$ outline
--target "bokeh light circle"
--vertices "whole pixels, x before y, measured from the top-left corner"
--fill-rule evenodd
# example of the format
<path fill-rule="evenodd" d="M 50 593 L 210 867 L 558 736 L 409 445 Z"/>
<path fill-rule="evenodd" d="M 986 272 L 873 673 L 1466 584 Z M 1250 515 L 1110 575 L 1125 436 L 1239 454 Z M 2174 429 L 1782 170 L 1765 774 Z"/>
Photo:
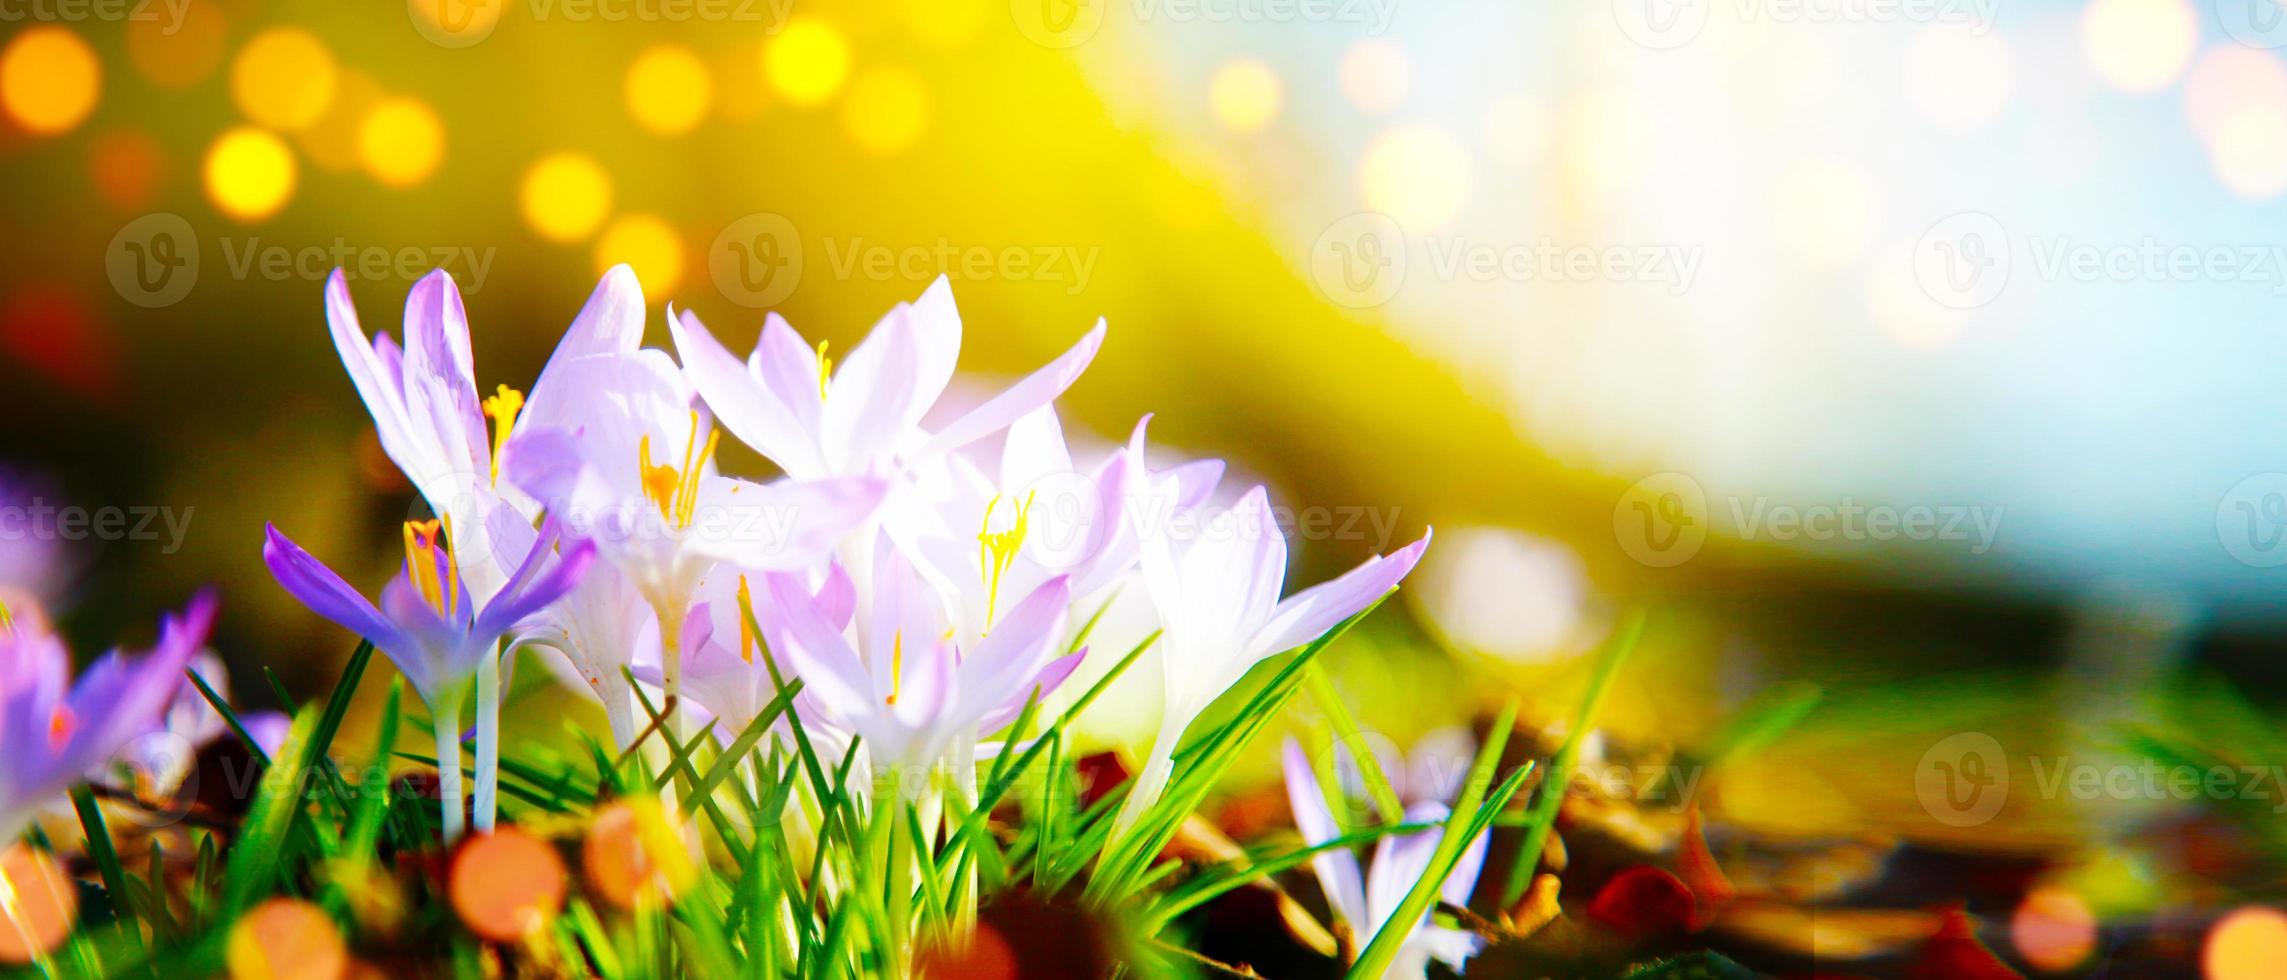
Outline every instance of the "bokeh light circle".
<path fill-rule="evenodd" d="M 1390 38 L 1368 38 L 1353 45 L 1344 55 L 1340 69 L 1341 86 L 1345 95 L 1357 108 L 1370 113 L 1388 112 L 1402 103 L 1410 91 L 1412 76 L 1411 59 L 1403 45 Z"/>
<path fill-rule="evenodd" d="M 251 221 L 270 217 L 290 199 L 297 184 L 297 165 L 290 149 L 274 134 L 254 127 L 237 127 L 222 134 L 209 149 L 204 163 L 204 179 L 208 196 L 217 208 L 236 219 Z"/>
<path fill-rule="evenodd" d="M 381 183 L 394 187 L 407 187 L 420 183 L 433 173 L 443 156 L 445 137 L 443 125 L 433 110 L 415 98 L 396 97 L 382 100 L 367 112 L 358 132 L 358 156 L 368 173 Z"/>
<path fill-rule="evenodd" d="M 591 235 L 609 213 L 612 197 L 610 178 L 592 159 L 580 154 L 562 151 L 542 158 L 527 169 L 522 182 L 520 201 L 523 217 L 530 228 L 547 240 L 566 243 L 577 242 Z"/>
<path fill-rule="evenodd" d="M 1210 80 L 1208 94 L 1210 111 L 1218 124 L 1233 132 L 1250 133 L 1261 130 L 1278 116 L 1283 102 L 1282 84 L 1278 76 L 1268 65 L 1255 58 L 1237 58 L 1225 63 L 1216 70 Z"/>
<path fill-rule="evenodd" d="M 2233 110 L 2220 121 L 2210 145 L 2211 164 L 2222 184 L 2235 195 L 2251 201 L 2269 200 L 2287 191 L 2287 108 L 2271 105 L 2247 105 Z"/>
<path fill-rule="evenodd" d="M 2186 0 L 2095 0 L 2084 10 L 2081 22 L 2081 48 L 2097 75 L 2114 87 L 2130 93 L 2152 92 L 2164 87 L 2180 75 L 2191 58 L 2198 36 L 2197 17 Z"/>
<path fill-rule="evenodd" d="M 250 119 L 264 126 L 287 130 L 299 129 L 316 121 L 324 113 L 334 93 L 338 69 L 332 54 L 317 37 L 300 28 L 281 27 L 268 29 L 254 36 L 240 51 L 232 69 L 232 89 L 235 105 Z"/>
<path fill-rule="evenodd" d="M 182 89 L 207 79 L 220 64 L 225 46 L 226 23 L 218 5 L 211 3 L 181 3 L 178 8 L 161 5 L 168 13 L 153 18 L 130 19 L 125 29 L 127 51 L 131 62 L 153 84 L 166 89 Z"/>
<path fill-rule="evenodd" d="M 790 104 L 805 107 L 816 106 L 831 98 L 842 86 L 850 69 L 850 51 L 841 34 L 828 24 L 814 19 L 797 18 L 764 44 L 764 73 L 774 90 Z"/>
<path fill-rule="evenodd" d="M 2280 964 L 2287 961 L 2287 914 L 2266 907 L 2246 907 L 2228 914 L 2210 930 L 2202 952 L 2202 964 L 2206 980 L 2271 980 L 2279 975 Z"/>
<path fill-rule="evenodd" d="M 654 215 L 637 213 L 623 216 L 614 221 L 597 240 L 594 258 L 597 275 L 622 262 L 629 265 L 648 294 L 656 296 L 669 295 L 680 284 L 684 266 L 684 250 L 680 237 L 670 225 Z"/>
<path fill-rule="evenodd" d="M 1377 134 L 1364 150 L 1359 167 L 1359 185 L 1366 207 L 1384 213 L 1404 227 L 1418 233 L 1441 228 L 1455 218 L 1471 194 L 1472 164 L 1467 150 L 1447 132 L 1430 124 L 1407 124 Z"/>
<path fill-rule="evenodd" d="M 644 50 L 630 64 L 623 82 L 623 99 L 631 116 L 644 128 L 660 135 L 678 135 L 690 131 L 704 119 L 712 100 L 712 81 L 706 65 L 686 47 L 663 43 Z"/>
<path fill-rule="evenodd" d="M 94 52 L 76 33 L 59 26 L 39 26 L 21 32 L 0 51 L 0 106 L 17 125 L 34 135 L 49 135 L 70 131 L 93 111 L 101 92 L 102 70 Z"/>

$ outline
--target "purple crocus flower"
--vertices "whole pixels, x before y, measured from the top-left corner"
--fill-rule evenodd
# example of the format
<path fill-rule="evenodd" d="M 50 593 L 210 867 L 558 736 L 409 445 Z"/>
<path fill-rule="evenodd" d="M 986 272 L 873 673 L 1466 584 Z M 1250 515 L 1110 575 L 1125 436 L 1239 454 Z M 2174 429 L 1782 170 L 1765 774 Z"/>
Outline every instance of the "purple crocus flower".
<path fill-rule="evenodd" d="M 456 575 L 448 543 L 435 522 L 415 522 L 406 528 L 406 566 L 383 587 L 378 607 L 274 526 L 268 526 L 263 558 L 280 584 L 309 609 L 367 639 L 388 656 L 431 707 L 473 676 L 481 659 L 494 653 L 501 636 L 572 589 L 595 554 L 588 542 L 573 543 L 558 553 L 554 523 L 542 527 L 540 542 L 497 594 L 479 608 Z"/>
<path fill-rule="evenodd" d="M 383 588 L 378 607 L 273 526 L 267 528 L 264 559 L 283 588 L 310 609 L 368 639 L 393 661 L 431 709 L 437 743 L 446 839 L 456 838 L 461 830 L 459 716 L 468 683 L 497 652 L 500 638 L 571 590 L 594 557 L 594 546 L 582 541 L 557 552 L 557 528 L 552 520 L 541 527 L 538 540 L 523 562 L 488 601 L 477 603 L 459 577 L 442 522 L 410 522 L 405 529 L 406 561 L 404 569 Z M 485 789 L 493 775 L 479 751 L 479 819 L 488 818 Z M 480 725 L 489 706 L 480 702 Z"/>
<path fill-rule="evenodd" d="M 773 652 L 790 662 L 806 684 L 801 701 L 804 717 L 862 738 L 877 772 L 893 766 L 929 766 L 972 750 L 978 737 L 1010 723 L 1029 699 L 1053 692 L 1080 663 L 1086 651 L 1063 652 L 1070 593 L 1067 578 L 1053 578 L 1011 605 L 985 638 L 968 645 L 954 641 L 942 601 L 886 536 L 878 536 L 873 554 L 869 608 L 854 617 L 835 582 L 814 591 L 799 574 L 768 574 L 768 597 L 756 596 Z"/>
<path fill-rule="evenodd" d="M 1131 495 L 1144 502 L 1129 515 L 1140 523 L 1142 574 L 1164 630 L 1159 646 L 1164 687 L 1162 715 L 1155 743 L 1115 824 L 1115 837 L 1126 830 L 1163 793 L 1181 736 L 1207 706 L 1263 659 L 1308 643 L 1382 597 L 1409 573 L 1431 541 L 1428 535 L 1388 555 L 1373 557 L 1341 576 L 1281 599 L 1288 547 L 1261 486 L 1253 487 L 1228 511 L 1178 522 L 1180 486 L 1175 479 L 1145 476 L 1137 466 L 1135 479 L 1156 481 Z"/>
<path fill-rule="evenodd" d="M 1356 856 L 1345 848 L 1330 849 L 1313 856 L 1310 862 L 1335 915 L 1346 926 L 1353 954 L 1386 926 L 1415 884 L 1425 876 L 1444 832 L 1439 828 L 1384 837 L 1377 844 L 1369 874 L 1362 874 Z M 1483 943 L 1470 933 L 1435 925 L 1426 912 L 1420 922 L 1411 924 L 1399 950 L 1383 977 L 1422 978 L 1433 958 L 1458 972 Z M 1295 822 L 1306 843 L 1316 848 L 1340 836 L 1342 832 L 1301 747 L 1290 739 L 1284 745 L 1283 764 L 1286 787 Z M 1440 899 L 1449 904 L 1465 905 L 1481 871 L 1488 840 L 1482 834 L 1468 845 L 1440 889 Z M 1419 801 L 1406 810 L 1407 823 L 1441 823 L 1450 814 L 1445 804 Z"/>
<path fill-rule="evenodd" d="M 201 593 L 181 615 L 163 618 L 158 645 L 148 656 L 133 660 L 115 649 L 72 680 L 70 652 L 52 632 L 24 623 L 0 633 L 0 841 L 12 841 L 22 833 L 44 805 L 92 772 L 102 769 L 128 741 L 154 725 L 181 681 L 183 669 L 205 641 L 214 619 L 216 602 L 211 593 Z"/>

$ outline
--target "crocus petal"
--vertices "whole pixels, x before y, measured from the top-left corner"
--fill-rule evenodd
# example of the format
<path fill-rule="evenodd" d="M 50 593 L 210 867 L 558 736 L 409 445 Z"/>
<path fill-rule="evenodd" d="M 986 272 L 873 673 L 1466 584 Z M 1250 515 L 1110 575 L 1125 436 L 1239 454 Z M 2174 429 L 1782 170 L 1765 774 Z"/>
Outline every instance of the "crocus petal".
<path fill-rule="evenodd" d="M 820 425 L 824 394 L 818 353 L 777 313 L 766 314 L 764 327 L 747 363 L 748 372 L 762 384 L 767 394 L 784 406 L 809 436 L 807 444 L 815 451 L 815 435 Z"/>
<path fill-rule="evenodd" d="M 386 619 L 371 602 L 334 572 L 271 525 L 266 528 L 264 561 L 283 588 L 311 610 L 385 649 L 406 649 L 409 645 L 405 634 Z"/>
<path fill-rule="evenodd" d="M 946 426 L 926 442 L 916 455 L 924 457 L 953 450 L 1006 427 L 1033 410 L 1050 403 L 1072 385 L 1085 370 L 1101 346 L 1105 332 L 1105 324 L 1099 320 L 1095 327 L 1064 354 Z"/>
<path fill-rule="evenodd" d="M 1074 468 L 1054 405 L 1044 405 L 1017 419 L 1009 428 L 1001 456 L 1000 487 L 1019 494 L 1052 476 L 1071 473 Z"/>
<path fill-rule="evenodd" d="M 428 458 L 424 446 L 413 437 L 403 402 L 394 345 L 387 364 L 363 333 L 342 272 L 336 269 L 328 279 L 325 289 L 325 304 L 332 340 L 356 391 L 367 406 L 384 452 L 408 474 L 437 467 L 438 461 Z"/>
<path fill-rule="evenodd" d="M 963 672 L 977 679 L 978 695 L 995 704 L 1005 701 L 1011 689 L 1030 687 L 1029 680 L 1047 660 L 1050 651 L 1061 644 L 1064 624 L 1070 601 L 1069 579 L 1059 575 L 1036 589 L 992 625 L 988 634 L 968 653 Z"/>
<path fill-rule="evenodd" d="M 894 689 L 895 703 L 885 705 L 892 716 L 907 726 L 918 729 L 933 729 L 952 706 L 954 697 L 953 680 L 954 649 L 949 642 L 925 641 L 914 645 L 905 652 L 901 682 Z"/>
<path fill-rule="evenodd" d="M 1011 692 L 1009 699 L 979 721 L 977 727 L 980 732 L 993 732 L 1010 723 L 1021 713 L 1025 704 L 1036 699 L 1043 703 L 1067 681 L 1084 661 L 1087 651 L 1083 648 L 1072 653 L 1049 661 L 1026 685 Z"/>
<path fill-rule="evenodd" d="M 1298 743 L 1288 738 L 1282 748 L 1282 766 L 1291 810 L 1298 830 L 1307 844 L 1315 848 L 1340 836 L 1338 824 L 1325 800 L 1308 758 Z M 1346 848 L 1334 848 L 1311 857 L 1312 867 L 1336 915 L 1356 932 L 1367 928 L 1367 908 L 1364 883 L 1355 855 Z"/>
<path fill-rule="evenodd" d="M 809 567 L 828 556 L 846 534 L 872 514 L 886 491 L 886 482 L 872 477 L 843 477 L 815 480 L 781 480 L 766 484 L 713 476 L 700 482 L 693 523 L 683 544 L 690 552 L 756 570 L 780 570 Z"/>
<path fill-rule="evenodd" d="M 560 555 L 554 554 L 555 533 L 544 531 L 540 543 L 504 589 L 478 616 L 472 632 L 480 640 L 497 637 L 557 601 L 572 590 L 589 568 L 596 556 L 596 547 L 592 541 L 580 541 L 563 550 Z"/>
<path fill-rule="evenodd" d="M 417 282 L 408 297 L 404 316 L 405 342 L 403 372 L 405 404 L 412 426 L 428 425 L 435 434 L 447 464 L 456 472 L 479 473 L 489 471 L 490 453 L 476 388 L 468 325 L 458 288 L 449 274 L 437 269 Z"/>
<path fill-rule="evenodd" d="M 798 576 L 773 572 L 766 576 L 769 596 L 778 614 L 774 618 L 782 630 L 780 649 L 805 684 L 805 691 L 816 691 L 821 701 L 837 714 L 855 716 L 870 712 L 876 702 L 873 685 L 855 651 L 819 614 Z"/>
<path fill-rule="evenodd" d="M 630 267 L 619 263 L 605 273 L 555 349 L 532 388 L 527 405 L 528 409 L 559 398 L 578 398 L 582 393 L 555 384 L 560 366 L 586 356 L 633 352 L 641 346 L 645 326 L 646 304 L 640 285 Z"/>
<path fill-rule="evenodd" d="M 816 475 L 824 466 L 815 435 L 785 402 L 776 397 L 710 333 L 689 310 L 669 315 L 670 331 L 690 381 L 722 424 L 740 439 L 790 473 Z M 817 387 L 813 360 L 811 388 Z"/>
<path fill-rule="evenodd" d="M 1411 890 L 1427 873 L 1443 833 L 1441 829 L 1429 829 L 1409 834 L 1385 836 L 1378 842 L 1366 893 L 1372 930 L 1379 930 L 1396 911 Z M 1405 816 L 1408 823 L 1441 824 L 1449 814 L 1442 804 L 1417 804 L 1407 809 Z M 1409 939 L 1422 928 L 1419 922 L 1406 926 Z"/>
<path fill-rule="evenodd" d="M 837 367 L 825 398 L 820 439 L 828 465 L 840 472 L 865 472 L 872 460 L 891 449 L 919 413 L 914 409 L 919 365 L 909 306 L 899 305 Z"/>
<path fill-rule="evenodd" d="M 941 273 L 911 306 L 918 367 L 915 377 L 915 403 L 924 411 L 938 399 L 953 376 L 962 340 L 962 325 L 947 276 Z M 919 416 L 917 412 L 910 424 L 918 424 Z"/>
<path fill-rule="evenodd" d="M 1423 538 L 1389 555 L 1372 558 L 1334 580 L 1306 589 L 1282 601 L 1249 648 L 1263 657 L 1306 644 L 1384 595 L 1411 571 L 1432 539 L 1426 532 Z"/>
<path fill-rule="evenodd" d="M 839 561 L 830 563 L 821 585 L 814 595 L 821 613 L 837 630 L 846 629 L 853 617 L 856 605 L 856 595 L 854 582 Z"/>

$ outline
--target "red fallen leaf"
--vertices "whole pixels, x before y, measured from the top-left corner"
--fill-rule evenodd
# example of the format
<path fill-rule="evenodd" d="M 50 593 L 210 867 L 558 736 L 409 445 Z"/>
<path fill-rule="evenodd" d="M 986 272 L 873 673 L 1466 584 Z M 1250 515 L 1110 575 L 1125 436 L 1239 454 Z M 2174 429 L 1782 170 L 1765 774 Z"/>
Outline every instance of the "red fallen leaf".
<path fill-rule="evenodd" d="M 1694 929 L 1695 911 L 1693 892 L 1679 878 L 1667 871 L 1653 866 L 1639 865 L 1623 870 L 1608 881 L 1589 904 L 1587 914 L 1591 920 L 1632 938 L 1643 938 L 1684 933 Z"/>
<path fill-rule="evenodd" d="M 2023 980 L 2022 974 L 2010 967 L 1976 938 L 1974 923 L 1960 907 L 1943 910 L 1939 928 L 1923 945 L 1917 958 L 1904 974 L 1907 980 Z"/>
<path fill-rule="evenodd" d="M 1102 752 L 1081 757 L 1076 764 L 1082 807 L 1092 806 L 1116 787 L 1130 779 L 1132 775 L 1114 752 Z"/>
<path fill-rule="evenodd" d="M 1739 892 L 1712 855 L 1704 837 L 1703 816 L 1695 804 L 1686 811 L 1684 830 L 1677 859 L 1677 874 L 1696 898 L 1696 908 L 1692 926 L 1694 931 L 1704 928 L 1712 921 L 1718 908 L 1736 896 Z"/>

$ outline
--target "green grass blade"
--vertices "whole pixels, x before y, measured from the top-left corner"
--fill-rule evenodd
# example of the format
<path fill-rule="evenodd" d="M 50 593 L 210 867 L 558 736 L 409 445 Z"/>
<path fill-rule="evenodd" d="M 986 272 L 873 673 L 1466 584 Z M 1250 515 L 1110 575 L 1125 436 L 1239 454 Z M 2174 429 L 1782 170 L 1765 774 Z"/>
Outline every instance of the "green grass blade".
<path fill-rule="evenodd" d="M 1510 908 L 1521 900 L 1556 820 L 1582 740 L 1593 725 L 1595 715 L 1618 670 L 1640 641 L 1647 616 L 1641 608 L 1630 610 L 1605 648 L 1587 692 L 1539 790 L 1525 840 L 1516 853 L 1502 893 L 1501 908 Z"/>

